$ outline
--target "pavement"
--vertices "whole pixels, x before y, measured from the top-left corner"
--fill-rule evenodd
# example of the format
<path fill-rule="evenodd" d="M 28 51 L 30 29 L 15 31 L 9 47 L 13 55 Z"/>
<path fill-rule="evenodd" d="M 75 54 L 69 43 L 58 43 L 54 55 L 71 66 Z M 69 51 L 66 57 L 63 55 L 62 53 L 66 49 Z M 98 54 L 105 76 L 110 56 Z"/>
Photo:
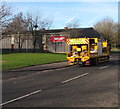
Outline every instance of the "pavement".
<path fill-rule="evenodd" d="M 24 76 L 35 73 L 40 71 L 49 70 L 63 68 L 71 66 L 67 63 L 69 62 L 56 62 L 58 63 L 53 63 L 38 65 L 25 67 L 13 69 L 5 71 L 2 71 L 2 80 L 6 80 L 16 78 L 23 76 Z"/>

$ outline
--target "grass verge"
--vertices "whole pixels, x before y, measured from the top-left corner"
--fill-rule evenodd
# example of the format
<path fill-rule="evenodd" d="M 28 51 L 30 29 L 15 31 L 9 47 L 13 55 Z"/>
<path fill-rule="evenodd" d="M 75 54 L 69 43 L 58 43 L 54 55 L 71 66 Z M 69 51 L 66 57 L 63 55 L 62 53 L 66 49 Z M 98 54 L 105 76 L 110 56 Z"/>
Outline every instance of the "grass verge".
<path fill-rule="evenodd" d="M 110 52 L 112 54 L 120 54 L 120 48 L 112 48 Z"/>
<path fill-rule="evenodd" d="M 23 67 L 28 66 L 43 64 L 57 62 L 66 61 L 66 57 L 65 54 L 49 53 L 15 53 L 11 54 L 8 54 L 2 55 L 2 70 L 6 70 L 10 69 Z"/>

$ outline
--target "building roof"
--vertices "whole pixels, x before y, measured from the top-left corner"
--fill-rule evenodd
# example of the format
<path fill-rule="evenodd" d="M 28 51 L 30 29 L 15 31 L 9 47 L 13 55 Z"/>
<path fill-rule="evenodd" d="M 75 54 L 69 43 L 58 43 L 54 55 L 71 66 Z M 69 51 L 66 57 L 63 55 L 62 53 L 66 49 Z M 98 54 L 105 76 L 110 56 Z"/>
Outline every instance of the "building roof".
<path fill-rule="evenodd" d="M 50 34 L 55 33 L 57 33 L 55 34 L 62 32 L 71 32 L 69 31 L 74 30 L 74 34 L 76 32 L 77 35 L 78 33 L 80 34 L 73 37 L 77 38 L 84 38 L 82 37 L 91 38 L 100 38 L 100 34 L 93 28 L 92 27 L 90 28 L 82 28 L 68 29 L 58 29 L 46 30 L 46 33 L 52 33 Z M 72 37 L 74 36 L 70 36 Z"/>
<path fill-rule="evenodd" d="M 100 33 L 99 33 L 93 28 L 82 28 L 84 29 L 80 28 L 77 30 L 80 32 L 80 36 L 77 36 L 81 38 L 81 37 L 84 38 L 82 37 L 91 38 L 100 38 Z"/>
<path fill-rule="evenodd" d="M 57 34 L 62 35 L 63 33 L 67 34 L 65 33 L 69 34 L 70 37 L 77 38 L 84 38 L 82 37 L 91 38 L 100 38 L 100 33 L 98 33 L 95 29 L 91 27 L 92 28 L 81 28 L 67 29 L 57 29 L 45 30 L 45 33 L 48 34 L 54 34 L 52 35 Z M 6 33 L 7 32 L 1 34 L 4 34 L 2 35 L 8 34 L 10 35 L 15 33 L 12 32 Z M 31 32 L 29 31 L 25 31 L 24 34 L 28 34 Z"/>

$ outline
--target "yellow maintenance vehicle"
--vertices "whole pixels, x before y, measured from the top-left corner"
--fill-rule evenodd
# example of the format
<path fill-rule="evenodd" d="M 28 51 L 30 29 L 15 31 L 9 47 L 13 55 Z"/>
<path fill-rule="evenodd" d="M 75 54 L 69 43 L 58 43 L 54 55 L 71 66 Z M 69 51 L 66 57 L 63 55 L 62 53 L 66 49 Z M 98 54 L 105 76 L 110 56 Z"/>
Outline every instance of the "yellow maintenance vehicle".
<path fill-rule="evenodd" d="M 107 42 L 108 41 L 102 41 L 101 39 L 97 38 L 70 38 L 66 40 L 67 54 L 67 59 L 69 63 L 73 65 L 74 64 L 89 65 L 96 65 L 100 62 L 104 62 L 109 60 L 109 54 L 110 56 L 109 48 Z"/>

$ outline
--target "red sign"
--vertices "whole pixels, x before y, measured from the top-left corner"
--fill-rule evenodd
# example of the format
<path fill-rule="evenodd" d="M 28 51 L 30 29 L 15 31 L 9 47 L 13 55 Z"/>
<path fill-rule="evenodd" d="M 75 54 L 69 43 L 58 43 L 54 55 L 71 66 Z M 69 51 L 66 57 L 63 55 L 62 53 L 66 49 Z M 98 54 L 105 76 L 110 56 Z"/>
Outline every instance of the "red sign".
<path fill-rule="evenodd" d="M 65 42 L 66 40 L 67 39 L 63 36 L 51 36 L 50 39 L 51 42 Z"/>

